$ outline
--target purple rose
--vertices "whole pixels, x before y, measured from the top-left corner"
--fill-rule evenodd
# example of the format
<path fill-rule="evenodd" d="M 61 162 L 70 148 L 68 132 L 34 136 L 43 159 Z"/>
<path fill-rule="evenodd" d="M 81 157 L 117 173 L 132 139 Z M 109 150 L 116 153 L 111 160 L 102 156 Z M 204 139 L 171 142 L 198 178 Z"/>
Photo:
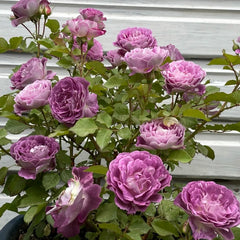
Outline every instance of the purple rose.
<path fill-rule="evenodd" d="M 23 90 L 18 93 L 14 99 L 15 101 L 14 108 L 14 112 L 19 115 L 32 109 L 37 108 L 38 108 L 47 104 L 48 104 L 48 98 L 50 94 L 51 90 L 51 81 L 49 80 L 36 80 L 36 81 L 26 86 Z"/>
<path fill-rule="evenodd" d="M 47 0 L 41 0 L 39 8 L 39 13 L 45 15 L 43 16 L 47 17 L 51 14 L 51 10 L 49 1 Z"/>
<path fill-rule="evenodd" d="M 122 57 L 119 53 L 119 50 L 117 49 L 113 50 L 108 51 L 105 57 L 105 59 L 106 59 L 110 62 L 113 67 L 115 67 L 121 65 L 122 61 L 123 63 Z"/>
<path fill-rule="evenodd" d="M 93 177 L 92 173 L 83 171 L 88 167 L 78 167 L 80 168 L 73 167 L 72 173 L 74 177 L 68 181 L 68 187 L 60 195 L 54 207 L 48 207 L 46 214 L 50 214 L 54 220 L 54 227 L 57 228 L 58 233 L 60 233 L 65 237 L 69 238 L 79 234 L 80 230 L 80 225 L 84 223 L 90 211 L 97 209 L 101 202 L 100 193 L 102 188 L 98 185 L 93 183 Z"/>
<path fill-rule="evenodd" d="M 88 46 L 87 42 L 82 45 L 82 49 L 83 53 L 85 53 L 87 52 L 86 60 L 91 61 L 103 61 L 103 49 L 101 43 L 95 39 L 93 39 L 93 46 L 88 50 L 87 51 Z M 81 49 L 81 45 L 80 47 L 76 40 L 75 42 L 74 40 L 73 49 L 79 48 L 78 49 L 82 50 Z M 80 59 L 80 57 L 78 56 L 74 56 L 75 60 Z"/>
<path fill-rule="evenodd" d="M 27 21 L 34 19 L 38 14 L 40 2 L 42 0 L 20 0 L 15 4 L 13 5 L 11 9 L 14 15 L 13 19 L 12 20 L 12 25 L 15 27 Z"/>
<path fill-rule="evenodd" d="M 168 54 L 168 51 L 160 48 L 159 47 L 156 47 L 152 48 L 143 48 L 145 49 L 140 48 L 136 48 L 126 53 L 123 59 L 127 64 L 132 71 L 131 74 L 132 75 L 136 73 L 148 73 L 154 70 L 158 70 L 164 61 Z"/>
<path fill-rule="evenodd" d="M 104 29 L 105 26 L 103 22 L 104 21 L 107 19 L 103 16 L 103 13 L 99 10 L 92 8 L 85 8 L 87 9 L 82 9 L 80 10 L 80 14 L 82 17 L 84 19 L 92 21 L 97 22 L 99 30 L 100 29 Z"/>
<path fill-rule="evenodd" d="M 145 211 L 151 202 L 159 202 L 162 200 L 162 196 L 158 192 L 167 186 L 169 186 L 172 178 L 171 176 L 164 166 L 162 160 L 157 156 L 145 151 L 135 151 L 127 154 L 127 152 L 121 153 L 110 163 L 109 167 L 109 171 L 107 173 L 107 180 L 108 188 L 115 193 L 115 202 L 118 207 L 124 210 L 127 210 L 128 214 L 133 214 L 137 211 Z"/>
<path fill-rule="evenodd" d="M 74 125 L 77 120 L 84 117 L 91 117 L 97 114 L 98 109 L 98 105 L 97 98 L 96 94 L 90 94 L 88 88 L 89 84 L 90 83 L 83 78 L 77 77 L 65 77 L 58 82 L 52 89 L 49 99 L 49 103 L 53 116 L 60 122 L 70 126 Z"/>
<path fill-rule="evenodd" d="M 234 51 L 236 55 L 240 55 L 240 49 L 237 49 Z"/>
<path fill-rule="evenodd" d="M 169 45 L 161 47 L 161 48 L 166 50 L 168 51 L 168 55 L 172 61 L 183 60 L 184 60 L 184 58 L 180 52 L 174 45 L 170 44 Z"/>
<path fill-rule="evenodd" d="M 94 21 L 82 19 L 79 17 L 77 17 L 77 18 L 69 20 L 68 20 L 66 25 L 68 26 L 69 30 L 72 34 L 73 36 L 77 37 L 81 37 L 92 38 L 100 36 L 104 34 L 105 34 L 106 31 L 101 29 L 98 27 L 98 23 Z"/>
<path fill-rule="evenodd" d="M 10 152 L 11 156 L 15 159 L 17 164 L 22 168 L 18 173 L 18 175 L 26 179 L 35 179 L 37 174 L 41 172 L 51 170 L 55 168 L 55 155 L 59 150 L 59 144 L 55 140 L 55 139 L 40 135 L 33 135 L 29 136 L 20 138 L 17 142 L 11 145 Z"/>
<path fill-rule="evenodd" d="M 23 64 L 17 72 L 15 72 L 11 78 L 12 86 L 13 84 L 12 89 L 17 89 L 21 90 L 27 85 L 34 82 L 34 81 L 43 79 L 48 80 L 46 79 L 50 80 L 54 77 L 56 73 L 54 73 L 51 71 L 47 71 L 46 65 L 47 61 L 46 57 L 41 59 L 33 57 L 35 58 L 30 59 L 28 62 Z"/>
<path fill-rule="evenodd" d="M 156 149 L 162 149 L 160 150 L 169 149 L 179 149 L 184 147 L 184 143 L 185 127 L 180 124 L 176 118 L 172 117 L 165 117 L 167 118 L 152 120 L 151 122 L 147 122 L 141 125 L 140 128 L 140 136 L 137 137 L 137 141 L 136 146 L 151 150 Z"/>
<path fill-rule="evenodd" d="M 169 94 L 173 92 L 195 92 L 199 94 L 201 94 L 203 88 L 201 82 L 204 78 L 206 76 L 206 72 L 198 65 L 190 61 L 180 60 L 176 61 L 174 61 L 168 64 L 167 66 L 162 73 L 162 74 L 165 79 L 165 88 Z"/>
<path fill-rule="evenodd" d="M 149 29 L 143 28 L 139 28 L 136 27 L 132 28 L 128 28 L 120 31 L 120 32 L 117 37 L 117 41 L 113 43 L 114 45 L 125 50 L 126 51 L 130 51 L 135 48 L 152 48 L 156 46 L 157 46 L 157 42 L 155 38 L 152 35 L 152 31 Z"/>
<path fill-rule="evenodd" d="M 240 205 L 238 201 L 234 195 L 232 191 L 227 188 L 212 181 L 204 182 L 206 181 L 194 181 L 189 183 L 184 187 L 182 191 L 176 198 L 174 202 L 175 204 L 185 210 L 189 216 L 189 224 L 192 230 L 194 239 L 196 240 L 203 239 L 212 240 L 218 235 L 222 235 L 225 240 L 230 240 L 234 239 L 233 232 L 229 229 L 240 224 Z"/>

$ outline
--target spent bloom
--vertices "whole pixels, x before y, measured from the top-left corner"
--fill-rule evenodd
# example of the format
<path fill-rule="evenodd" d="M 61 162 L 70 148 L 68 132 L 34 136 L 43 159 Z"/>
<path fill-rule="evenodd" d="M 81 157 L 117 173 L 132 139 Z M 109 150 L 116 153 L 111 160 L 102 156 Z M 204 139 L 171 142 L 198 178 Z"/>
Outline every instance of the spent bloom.
<path fill-rule="evenodd" d="M 152 36 L 152 32 L 150 29 L 134 27 L 135 28 L 129 28 L 121 30 L 117 37 L 117 42 L 116 40 L 113 44 L 118 47 L 126 51 L 130 51 L 135 48 L 152 48 L 156 46 L 157 46 L 157 42 L 155 38 Z"/>
<path fill-rule="evenodd" d="M 162 73 L 162 74 L 165 79 L 165 89 L 166 89 L 168 93 L 177 92 L 191 92 L 201 95 L 204 93 L 204 87 L 201 83 L 201 82 L 204 78 L 206 76 L 206 72 L 198 65 L 190 61 L 180 60 L 176 61 L 174 61 L 168 64 Z"/>
<path fill-rule="evenodd" d="M 26 179 L 35 179 L 37 174 L 41 172 L 50 170 L 54 169 L 56 164 L 55 161 L 55 155 L 59 150 L 59 145 L 54 138 L 52 138 L 40 135 L 30 135 L 32 136 L 23 137 L 19 139 L 16 143 L 12 144 L 10 148 L 10 152 L 11 156 L 15 159 L 17 164 L 22 168 L 18 173 L 18 175 Z"/>
<path fill-rule="evenodd" d="M 98 109 L 98 105 L 97 98 L 96 94 L 92 93 L 90 95 L 88 88 L 89 84 L 90 83 L 83 78 L 77 77 L 65 77 L 58 82 L 52 89 L 51 93 L 49 97 L 49 103 L 53 116 L 60 122 L 70 126 L 74 125 L 77 120 L 84 117 L 92 117 L 97 113 Z"/>
<path fill-rule="evenodd" d="M 159 47 L 155 47 L 153 48 L 143 48 L 145 49 L 140 48 L 136 48 L 126 53 L 123 59 L 132 71 L 131 74 L 132 75 L 136 73 L 148 73 L 154 70 L 155 70 L 159 69 L 162 64 L 167 56 L 168 55 L 168 51 L 160 48 Z"/>
<path fill-rule="evenodd" d="M 14 27 L 18 26 L 18 25 L 30 20 L 34 20 L 35 17 L 40 17 L 38 16 L 37 16 L 39 11 L 40 3 L 41 0 L 21 0 L 17 2 L 17 3 L 13 5 L 11 9 L 14 15 L 14 16 L 12 19 L 12 24 Z"/>
<path fill-rule="evenodd" d="M 145 123 L 140 126 L 140 134 L 137 138 L 137 141 L 136 146 L 151 150 L 156 149 L 162 149 L 160 150 L 169 149 L 179 149 L 184 147 L 184 143 L 185 127 L 179 123 L 177 119 L 173 117 L 165 117 L 167 118 L 157 119 Z"/>
<path fill-rule="evenodd" d="M 238 201 L 234 195 L 232 191 L 227 188 L 212 181 L 194 181 L 189 183 L 184 187 L 182 191 L 176 198 L 174 202 L 177 206 L 181 207 L 189 216 L 189 224 L 193 233 L 194 240 L 204 239 L 211 240 L 220 235 L 226 240 L 230 240 L 234 239 L 233 232 L 229 229 L 240 224 L 240 205 Z"/>
<path fill-rule="evenodd" d="M 60 195 L 56 202 L 55 206 L 47 208 L 47 214 L 49 214 L 53 217 L 54 221 L 54 227 L 57 228 L 58 233 L 60 233 L 64 236 L 68 238 L 72 237 L 76 235 L 80 232 L 80 225 L 82 225 L 86 219 L 90 211 L 97 209 L 101 202 L 100 193 L 102 188 L 98 185 L 93 183 L 93 177 L 92 173 L 83 171 L 88 167 L 73 167 L 72 172 L 73 178 L 68 181 L 68 186 Z"/>
<path fill-rule="evenodd" d="M 15 96 L 14 101 L 15 101 L 14 108 L 14 112 L 19 115 L 32 109 L 38 108 L 48 104 L 48 98 L 50 94 L 51 90 L 51 81 L 49 80 L 36 80 L 36 81 L 28 85 Z"/>
<path fill-rule="evenodd" d="M 42 59 L 41 59 L 34 57 L 25 63 L 21 65 L 17 72 L 14 73 L 11 78 L 12 88 L 13 89 L 17 89 L 21 90 L 27 85 L 37 80 L 43 80 L 41 79 L 50 80 L 57 74 L 51 71 L 47 71 L 46 65 L 47 61 L 47 59 L 43 57 Z"/>
<path fill-rule="evenodd" d="M 118 207 L 124 210 L 127 210 L 128 214 L 133 214 L 137 211 L 145 211 L 151 202 L 159 202 L 162 200 L 162 196 L 158 192 L 170 184 L 171 180 L 171 176 L 164 166 L 162 161 L 160 157 L 153 155 L 148 152 L 144 151 L 135 151 L 130 153 L 126 152 L 121 153 L 110 163 L 109 167 L 109 171 L 107 173 L 107 180 L 108 188 L 115 193 L 115 202 Z"/>

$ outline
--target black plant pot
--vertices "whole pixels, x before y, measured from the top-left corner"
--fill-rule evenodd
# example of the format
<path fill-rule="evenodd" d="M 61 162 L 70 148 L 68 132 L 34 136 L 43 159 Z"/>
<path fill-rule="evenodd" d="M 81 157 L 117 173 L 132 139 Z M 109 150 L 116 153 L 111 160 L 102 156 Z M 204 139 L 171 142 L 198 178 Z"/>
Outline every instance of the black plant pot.
<path fill-rule="evenodd" d="M 1 229 L 0 234 L 0 239 L 3 240 L 14 240 L 18 239 L 19 233 L 20 228 L 25 225 L 24 224 L 23 215 L 18 215 L 10 221 Z"/>

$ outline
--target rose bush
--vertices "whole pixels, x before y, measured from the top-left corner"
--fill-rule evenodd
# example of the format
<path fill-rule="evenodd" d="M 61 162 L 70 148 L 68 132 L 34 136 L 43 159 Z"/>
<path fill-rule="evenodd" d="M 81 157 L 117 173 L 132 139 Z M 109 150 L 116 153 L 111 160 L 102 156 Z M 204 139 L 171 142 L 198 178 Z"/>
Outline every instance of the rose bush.
<path fill-rule="evenodd" d="M 239 122 L 224 124 L 218 119 L 224 111 L 240 106 L 240 92 L 238 44 L 234 42 L 232 54 L 227 54 L 224 50 L 222 58 L 213 59 L 209 65 L 222 64 L 224 69 L 232 70 L 233 76 L 226 84 L 231 87 L 231 91 L 225 93 L 205 79 L 206 73 L 201 66 L 185 59 L 177 47 L 171 44 L 164 46 L 158 44 L 150 29 L 134 27 L 121 30 L 113 44 L 117 48 L 105 52 L 101 44 L 101 36 L 106 32 L 104 23 L 107 19 L 101 11 L 93 8 L 80 9 L 79 14 L 75 18 L 68 20 L 61 26 L 57 20 L 48 18 L 52 11 L 48 0 L 21 0 L 11 8 L 14 15 L 12 22 L 14 26 L 24 27 L 30 35 L 29 37 L 13 37 L 8 41 L 0 37 L 1 52 L 13 51 L 31 59 L 14 69 L 10 77 L 13 91 L 0 97 L 0 117 L 5 117 L 6 123 L 0 130 L 0 158 L 8 156 L 7 165 L 0 168 L 0 183 L 3 193 L 11 197 L 12 201 L 3 204 L 0 208 L 0 217 L 7 209 L 24 215 L 24 221 L 27 225 L 26 230 L 22 230 L 20 238 L 25 240 L 38 239 L 103 240 L 107 239 L 136 240 L 162 240 L 239 239 L 240 231 L 236 226 L 240 223 L 240 210 L 239 203 L 230 190 L 213 182 L 193 181 L 183 187 L 172 176 L 173 170 L 181 164 L 190 163 L 200 154 L 211 159 L 215 157 L 213 149 L 197 141 L 198 133 L 240 131 Z M 47 69 L 48 59 L 51 59 L 51 65 L 57 64 L 56 73 Z M 25 26 L 26 21 L 33 24 L 33 28 Z"/>

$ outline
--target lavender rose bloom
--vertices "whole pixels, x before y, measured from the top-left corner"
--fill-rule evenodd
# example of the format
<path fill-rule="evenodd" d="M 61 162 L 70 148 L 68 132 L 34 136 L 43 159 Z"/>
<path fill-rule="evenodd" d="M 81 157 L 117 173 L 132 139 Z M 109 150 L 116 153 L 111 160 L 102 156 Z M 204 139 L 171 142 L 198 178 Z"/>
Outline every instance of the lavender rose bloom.
<path fill-rule="evenodd" d="M 135 48 L 152 48 L 156 46 L 157 46 L 157 42 L 155 38 L 152 35 L 152 31 L 149 29 L 143 28 L 139 28 L 136 27 L 132 28 L 128 28 L 120 31 L 120 32 L 117 37 L 117 41 L 113 43 L 114 45 L 123 49 L 126 51 L 130 51 Z"/>
<path fill-rule="evenodd" d="M 161 47 L 161 48 L 166 50 L 168 51 L 168 55 L 172 61 L 183 60 L 184 60 L 184 58 L 180 52 L 174 45 L 170 44 L 169 45 Z"/>
<path fill-rule="evenodd" d="M 86 59 L 89 61 L 103 61 L 103 49 L 101 43 L 95 39 L 93 39 L 93 46 L 87 51 L 88 46 L 87 42 L 82 45 L 83 54 L 84 53 L 88 52 L 87 53 Z M 77 48 L 81 50 L 81 48 L 77 42 L 78 41 L 74 41 L 73 48 L 73 49 L 77 49 Z M 73 57 L 77 60 L 81 58 L 79 56 L 75 56 Z"/>
<path fill-rule="evenodd" d="M 99 30 L 100 29 L 104 29 L 105 26 L 103 22 L 104 21 L 107 19 L 103 16 L 103 13 L 99 10 L 92 8 L 87 8 L 85 9 L 81 9 L 80 11 L 80 15 L 81 15 L 83 19 L 90 20 L 96 22 L 97 22 Z"/>
<path fill-rule="evenodd" d="M 32 109 L 37 108 L 38 108 L 47 104 L 48 104 L 48 98 L 50 94 L 51 90 L 51 81 L 49 80 L 37 80 L 31 84 L 27 85 L 23 90 L 18 93 L 14 99 L 15 101 L 14 108 L 14 112 L 19 115 Z"/>
<path fill-rule="evenodd" d="M 41 0 L 21 0 L 14 4 L 11 9 L 14 15 L 14 17 L 12 20 L 12 25 L 16 27 L 18 25 L 30 20 L 35 17 L 38 13 Z"/>
<path fill-rule="evenodd" d="M 12 85 L 12 89 L 17 89 L 21 90 L 27 85 L 34 82 L 34 81 L 43 79 L 48 80 L 52 80 L 55 75 L 56 74 L 51 71 L 47 71 L 46 65 L 47 61 L 46 57 L 41 59 L 33 57 L 35 58 L 30 59 L 27 63 L 22 64 L 22 65 L 19 70 L 12 75 L 11 79 Z"/>
<path fill-rule="evenodd" d="M 122 61 L 123 63 L 122 57 L 119 53 L 119 50 L 117 49 L 113 50 L 108 51 L 105 57 L 105 59 L 109 61 L 113 67 L 115 67 L 121 65 Z"/>
<path fill-rule="evenodd" d="M 168 54 L 168 51 L 160 48 L 159 47 L 156 47 L 152 48 L 143 48 L 145 49 L 140 48 L 136 48 L 126 53 L 123 59 L 127 64 L 132 71 L 131 74 L 132 75 L 136 73 L 148 73 L 154 70 L 158 70 L 164 61 Z"/>
<path fill-rule="evenodd" d="M 90 83 L 83 78 L 77 77 L 65 77 L 58 82 L 52 89 L 51 93 L 49 97 L 49 103 L 53 116 L 60 122 L 70 126 L 74 125 L 77 120 L 84 117 L 92 117 L 97 113 L 98 109 L 98 105 L 97 98 L 96 94 L 90 94 L 88 88 L 89 84 Z"/>
<path fill-rule="evenodd" d="M 48 207 L 46 214 L 50 214 L 54 220 L 54 227 L 57 228 L 58 233 L 60 233 L 65 237 L 69 238 L 77 235 L 80 231 L 80 225 L 84 223 L 90 211 L 97 209 L 101 202 L 101 198 L 99 196 L 102 188 L 98 185 L 93 183 L 93 177 L 92 173 L 83 171 L 88 167 L 78 167 L 80 168 L 73 167 L 72 173 L 74 177 L 68 181 L 68 187 L 61 194 L 54 207 Z"/>
<path fill-rule="evenodd" d="M 152 120 L 151 122 L 147 122 L 141 125 L 140 128 L 140 136 L 137 137 L 137 141 L 136 146 L 151 150 L 156 149 L 162 149 L 160 150 L 169 149 L 179 149 L 184 147 L 184 143 L 185 127 L 180 124 L 176 118 L 172 117 L 166 117 L 168 118 Z"/>
<path fill-rule="evenodd" d="M 165 79 L 165 88 L 169 94 L 173 92 L 194 92 L 198 94 L 203 94 L 202 90 L 204 86 L 200 83 L 204 78 L 206 76 L 206 72 L 198 65 L 190 61 L 180 60 L 177 61 L 174 61 L 168 64 L 167 66 L 162 73 L 162 74 Z"/>
<path fill-rule="evenodd" d="M 55 155 L 59 150 L 59 144 L 55 140 L 55 139 L 40 135 L 33 135 L 29 136 L 20 138 L 17 142 L 11 145 L 10 152 L 11 156 L 15 159 L 17 164 L 22 168 L 18 173 L 18 175 L 26 179 L 35 179 L 37 174 L 41 172 L 50 170 L 54 169 L 56 164 L 55 161 Z"/>
<path fill-rule="evenodd" d="M 230 240 L 234 239 L 233 232 L 229 229 L 240 224 L 240 205 L 233 192 L 224 186 L 215 183 L 211 181 L 206 182 L 204 181 L 195 181 L 189 183 L 184 187 L 182 191 L 176 198 L 174 202 L 175 204 L 185 210 L 189 216 L 189 224 L 192 230 L 194 239 L 196 240 L 203 239 L 211 240 L 215 238 L 218 234 L 222 236 L 226 240 Z"/>
<path fill-rule="evenodd" d="M 158 192 L 170 184 L 171 180 L 171 176 L 164 166 L 162 160 L 157 156 L 145 151 L 135 151 L 127 154 L 127 152 L 121 153 L 110 163 L 109 167 L 109 171 L 107 173 L 107 180 L 108 188 L 115 193 L 115 202 L 118 207 L 124 210 L 127 210 L 128 214 L 133 214 L 137 211 L 145 211 L 151 202 L 159 202 L 162 200 L 162 196 Z"/>
<path fill-rule="evenodd" d="M 106 31 L 98 27 L 98 23 L 94 21 L 89 20 L 81 19 L 81 17 L 76 17 L 78 18 L 72 19 L 67 21 L 66 25 L 68 26 L 69 30 L 72 34 L 73 36 L 77 37 L 81 37 L 92 38 L 100 36 L 104 34 L 105 34 Z"/>

